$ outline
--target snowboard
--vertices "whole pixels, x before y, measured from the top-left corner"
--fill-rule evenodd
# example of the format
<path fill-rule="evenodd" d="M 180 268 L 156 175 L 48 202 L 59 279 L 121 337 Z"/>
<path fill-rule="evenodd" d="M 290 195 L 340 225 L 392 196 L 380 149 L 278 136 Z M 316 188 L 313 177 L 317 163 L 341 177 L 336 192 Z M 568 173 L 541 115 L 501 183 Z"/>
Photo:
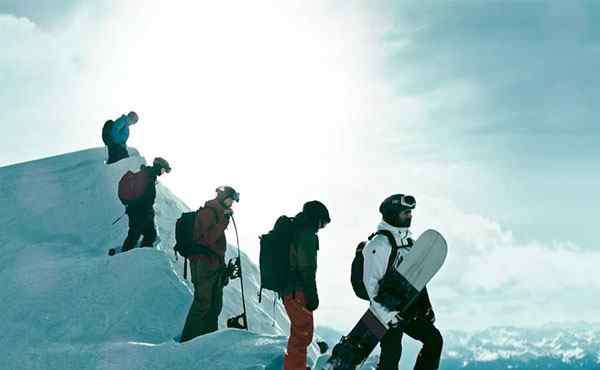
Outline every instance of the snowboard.
<path fill-rule="evenodd" d="M 441 268 L 447 255 L 447 243 L 441 234 L 434 230 L 427 230 L 416 240 L 410 252 L 397 262 L 396 269 L 404 279 L 402 282 L 404 294 L 401 298 L 401 304 L 406 310 L 415 300 L 426 285 Z M 369 308 L 348 335 L 342 338 L 332 351 L 332 355 L 323 368 L 323 370 L 353 370 L 368 357 L 388 330 L 387 323 L 383 323 Z"/>

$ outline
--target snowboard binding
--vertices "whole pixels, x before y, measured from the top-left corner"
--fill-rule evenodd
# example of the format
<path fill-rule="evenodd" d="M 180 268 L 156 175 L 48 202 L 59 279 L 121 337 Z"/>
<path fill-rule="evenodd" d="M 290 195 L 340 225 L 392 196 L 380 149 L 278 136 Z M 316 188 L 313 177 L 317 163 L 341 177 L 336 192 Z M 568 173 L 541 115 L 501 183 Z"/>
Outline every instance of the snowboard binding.
<path fill-rule="evenodd" d="M 234 317 L 227 320 L 227 327 L 230 328 L 246 330 L 248 329 L 247 318 L 245 313 L 242 314 Z"/>
<path fill-rule="evenodd" d="M 324 369 L 325 370 L 355 370 L 357 366 L 361 363 L 364 357 L 361 348 L 353 343 L 351 341 L 348 337 L 342 337 L 341 341 L 333 348 L 332 355 Z"/>

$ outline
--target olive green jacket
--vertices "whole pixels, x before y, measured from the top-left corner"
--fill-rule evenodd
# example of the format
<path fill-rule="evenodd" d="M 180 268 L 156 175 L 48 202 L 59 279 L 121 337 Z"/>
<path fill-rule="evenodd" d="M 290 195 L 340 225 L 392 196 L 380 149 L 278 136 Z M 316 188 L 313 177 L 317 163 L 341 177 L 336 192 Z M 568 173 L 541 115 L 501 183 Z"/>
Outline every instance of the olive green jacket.
<path fill-rule="evenodd" d="M 282 295 L 285 296 L 298 291 L 303 291 L 308 305 L 314 304 L 318 305 L 318 296 L 316 284 L 317 257 L 319 246 L 319 241 L 317 236 L 314 232 L 304 229 L 297 232 L 290 247 L 290 273 L 288 277 L 288 284 Z"/>

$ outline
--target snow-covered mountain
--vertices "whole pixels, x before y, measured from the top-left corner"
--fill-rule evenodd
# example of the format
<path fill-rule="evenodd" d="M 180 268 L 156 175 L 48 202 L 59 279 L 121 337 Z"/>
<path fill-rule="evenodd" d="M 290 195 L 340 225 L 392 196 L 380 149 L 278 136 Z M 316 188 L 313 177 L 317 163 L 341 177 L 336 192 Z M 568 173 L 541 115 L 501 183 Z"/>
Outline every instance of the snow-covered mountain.
<path fill-rule="evenodd" d="M 56 157 L 0 168 L 0 318 L 0 369 L 271 369 L 279 368 L 287 337 L 289 322 L 281 304 L 273 305 L 272 297 L 267 293 L 261 305 L 256 300 L 259 277 L 257 268 L 244 254 L 243 263 L 250 332 L 226 329 L 181 345 L 172 340 L 180 334 L 192 297 L 191 284 L 182 278 L 182 260 L 175 261 L 173 252 L 175 220 L 188 208 L 167 189 L 159 184 L 156 207 L 156 219 L 161 241 L 155 248 L 137 249 L 109 258 L 107 249 L 121 244 L 127 232 L 127 218 L 112 227 L 111 222 L 124 211 L 115 193 L 119 178 L 129 169 L 136 170 L 146 161 L 134 150 L 131 158 L 109 166 L 104 164 L 105 149 L 92 149 Z M 224 306 L 219 325 L 224 328 L 226 319 L 241 313 L 240 282 L 236 279 L 225 289 Z M 233 257 L 237 250 L 230 245 L 227 257 Z M 312 346 L 311 361 L 316 358 L 316 346 Z"/>
<path fill-rule="evenodd" d="M 482 331 L 471 333 L 453 331 L 443 332 L 444 346 L 440 370 L 497 370 L 504 369 L 539 370 L 543 369 L 558 370 L 600 370 L 600 324 L 581 323 L 574 324 L 553 324 L 538 328 L 493 327 Z M 403 354 L 399 369 L 412 369 L 421 344 L 405 336 L 403 342 Z M 342 333 L 328 327 L 318 327 L 319 334 L 334 344 Z M 378 349 L 361 367 L 360 370 L 375 370 L 378 360 Z"/>
<path fill-rule="evenodd" d="M 549 325 L 539 328 L 494 327 L 478 332 L 469 334 L 458 332 L 450 332 L 445 335 L 445 342 L 444 359 L 442 369 L 446 370 L 455 369 L 523 369 L 527 370 L 540 369 L 600 369 L 600 324 L 579 323 L 571 325 Z"/>

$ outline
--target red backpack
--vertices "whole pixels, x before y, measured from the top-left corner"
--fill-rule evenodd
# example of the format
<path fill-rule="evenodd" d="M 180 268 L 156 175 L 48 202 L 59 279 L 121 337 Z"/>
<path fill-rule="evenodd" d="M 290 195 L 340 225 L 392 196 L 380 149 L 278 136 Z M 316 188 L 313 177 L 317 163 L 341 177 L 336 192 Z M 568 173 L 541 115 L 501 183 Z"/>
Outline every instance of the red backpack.
<path fill-rule="evenodd" d="M 150 179 L 147 171 L 142 170 L 136 173 L 129 171 L 120 179 L 118 187 L 118 197 L 125 206 L 130 205 L 141 198 L 146 191 Z"/>

